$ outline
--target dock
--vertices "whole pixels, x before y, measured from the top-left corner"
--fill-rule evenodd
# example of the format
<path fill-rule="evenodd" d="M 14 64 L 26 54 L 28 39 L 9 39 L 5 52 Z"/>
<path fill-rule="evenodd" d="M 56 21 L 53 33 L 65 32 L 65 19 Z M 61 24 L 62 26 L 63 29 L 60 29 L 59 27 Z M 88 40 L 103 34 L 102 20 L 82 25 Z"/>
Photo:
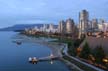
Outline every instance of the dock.
<path fill-rule="evenodd" d="M 37 64 L 39 62 L 49 61 L 56 60 L 57 60 L 61 57 L 55 56 L 52 54 L 50 56 L 39 58 L 33 57 L 29 57 L 29 62 L 33 64 Z"/>

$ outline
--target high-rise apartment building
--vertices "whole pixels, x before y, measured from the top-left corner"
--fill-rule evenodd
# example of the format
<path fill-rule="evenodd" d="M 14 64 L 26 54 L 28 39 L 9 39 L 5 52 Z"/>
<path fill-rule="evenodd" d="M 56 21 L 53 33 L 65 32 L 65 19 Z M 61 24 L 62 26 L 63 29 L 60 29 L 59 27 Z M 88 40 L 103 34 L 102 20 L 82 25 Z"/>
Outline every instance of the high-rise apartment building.
<path fill-rule="evenodd" d="M 58 28 L 58 32 L 61 33 L 65 33 L 66 31 L 66 22 L 65 24 L 64 20 L 63 20 L 59 22 Z"/>
<path fill-rule="evenodd" d="M 92 24 L 91 28 L 95 30 L 96 29 L 98 29 L 98 20 L 96 19 L 92 19 L 92 23 L 90 24 Z"/>
<path fill-rule="evenodd" d="M 69 19 L 66 20 L 66 32 L 67 34 L 71 34 L 73 30 L 74 26 L 74 20 L 69 18 Z"/>
<path fill-rule="evenodd" d="M 89 15 L 88 11 L 84 10 L 82 10 L 79 14 L 79 37 L 81 37 L 81 35 L 86 33 L 89 27 L 89 23 L 88 25 L 89 21 Z"/>

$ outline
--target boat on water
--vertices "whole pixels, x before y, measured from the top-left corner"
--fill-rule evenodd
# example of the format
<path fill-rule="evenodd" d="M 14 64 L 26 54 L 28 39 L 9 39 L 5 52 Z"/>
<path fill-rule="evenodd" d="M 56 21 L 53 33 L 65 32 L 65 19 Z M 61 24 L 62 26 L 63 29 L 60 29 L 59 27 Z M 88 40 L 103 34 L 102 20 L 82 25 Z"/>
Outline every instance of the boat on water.
<path fill-rule="evenodd" d="M 20 41 L 13 41 L 11 42 L 18 44 L 16 45 L 21 45 L 23 43 Z"/>
<path fill-rule="evenodd" d="M 21 42 L 15 42 L 19 45 L 21 45 L 23 43 Z"/>

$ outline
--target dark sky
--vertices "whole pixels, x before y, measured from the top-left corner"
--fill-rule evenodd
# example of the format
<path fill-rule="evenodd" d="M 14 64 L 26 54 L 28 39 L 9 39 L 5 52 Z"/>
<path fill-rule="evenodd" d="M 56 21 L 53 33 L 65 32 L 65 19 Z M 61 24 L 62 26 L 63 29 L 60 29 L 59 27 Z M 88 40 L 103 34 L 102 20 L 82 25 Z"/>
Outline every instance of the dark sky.
<path fill-rule="evenodd" d="M 78 22 L 78 15 L 80 11 L 84 9 L 88 10 L 90 15 L 90 19 L 95 18 L 102 18 L 106 20 L 108 19 L 108 0 L 0 0 L 0 27 L 4 27 L 9 26 L 16 24 L 24 24 L 28 23 L 26 24 L 41 23 L 51 23 L 58 24 L 59 21 L 63 19 L 72 18 L 74 19 L 77 24 Z"/>

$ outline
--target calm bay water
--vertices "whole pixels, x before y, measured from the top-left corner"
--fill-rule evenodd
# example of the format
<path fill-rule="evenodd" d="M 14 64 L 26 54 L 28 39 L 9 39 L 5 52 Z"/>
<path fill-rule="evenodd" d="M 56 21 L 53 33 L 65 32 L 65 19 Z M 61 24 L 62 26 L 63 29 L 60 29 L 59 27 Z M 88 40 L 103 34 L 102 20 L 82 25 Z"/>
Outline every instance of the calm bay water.
<path fill-rule="evenodd" d="M 65 64 L 64 64 L 60 61 L 54 61 L 54 64 L 50 64 L 50 62 L 49 61 L 45 62 L 39 62 L 38 64 L 34 64 L 34 65 L 29 63 L 28 60 L 29 57 L 44 57 L 50 55 L 51 52 L 50 49 L 45 46 L 39 44 L 33 43 L 24 43 L 20 45 L 18 45 L 12 42 L 15 39 L 11 38 L 17 35 L 17 33 L 13 32 L 0 32 L 0 71 L 69 71 Z"/>

